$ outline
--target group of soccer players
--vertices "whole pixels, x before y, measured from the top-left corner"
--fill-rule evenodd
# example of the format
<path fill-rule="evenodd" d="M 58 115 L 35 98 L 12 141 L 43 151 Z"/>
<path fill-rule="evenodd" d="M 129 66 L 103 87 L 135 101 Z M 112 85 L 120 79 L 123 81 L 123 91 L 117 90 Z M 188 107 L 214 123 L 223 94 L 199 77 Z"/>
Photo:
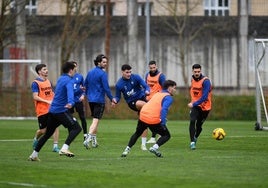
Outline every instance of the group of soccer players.
<path fill-rule="evenodd" d="M 99 120 L 102 118 L 105 107 L 105 95 L 110 101 L 113 108 L 119 103 L 122 95 L 131 110 L 138 112 L 139 118 L 136 131 L 131 137 L 127 146 L 121 156 L 126 157 L 132 147 L 141 135 L 142 140 L 141 149 L 147 151 L 146 142 L 155 144 L 148 150 L 158 157 L 163 157 L 158 148 L 170 139 L 170 134 L 167 128 L 166 123 L 168 111 L 173 101 L 173 96 L 176 91 L 177 82 L 170 80 L 166 80 L 165 75 L 158 70 L 156 61 L 149 61 L 149 70 L 143 79 L 137 74 L 132 74 L 132 68 L 128 63 L 121 66 L 122 76 L 117 82 L 115 86 L 115 96 L 113 96 L 109 87 L 108 77 L 105 71 L 108 63 L 108 59 L 105 55 L 101 54 L 94 59 L 95 67 L 90 70 L 84 80 L 82 75 L 77 72 L 78 63 L 74 61 L 69 61 L 63 64 L 62 69 L 62 74 L 57 81 L 55 91 L 53 92 L 52 85 L 48 78 L 48 71 L 45 64 L 40 64 L 36 66 L 37 77 L 32 84 L 33 100 L 34 98 L 39 127 L 36 133 L 33 144 L 33 151 L 29 158 L 30 161 L 40 161 L 38 156 L 39 152 L 48 139 L 53 135 L 54 139 L 53 147 L 52 151 L 57 152 L 61 155 L 65 155 L 72 158 L 75 155 L 69 150 L 70 144 L 83 129 L 84 140 L 83 144 L 86 149 L 98 147 L 97 135 Z M 191 139 L 190 148 L 195 149 L 196 141 L 202 130 L 202 125 L 210 110 L 211 102 L 211 85 L 209 79 L 201 74 L 201 67 L 198 63 L 193 66 L 193 74 L 191 91 L 193 100 L 187 105 L 191 108 L 189 130 Z M 58 128 L 59 124 L 68 129 L 68 135 L 62 147 L 58 148 L 58 139 L 59 135 Z M 86 97 L 91 111 L 92 122 L 88 130 L 83 103 Z M 75 109 L 78 113 L 82 125 L 82 129 L 73 115 Z M 148 127 L 152 132 L 152 138 L 147 142 L 147 135 Z M 159 138 L 155 139 L 157 133 Z M 210 89 L 208 90 L 208 84 Z"/>

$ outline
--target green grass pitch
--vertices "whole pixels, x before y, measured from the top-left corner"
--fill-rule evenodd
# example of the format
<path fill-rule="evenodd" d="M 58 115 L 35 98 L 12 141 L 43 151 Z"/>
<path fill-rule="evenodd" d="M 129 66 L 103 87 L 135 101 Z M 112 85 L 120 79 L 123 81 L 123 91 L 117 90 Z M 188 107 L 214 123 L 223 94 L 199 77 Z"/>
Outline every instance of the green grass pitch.
<path fill-rule="evenodd" d="M 135 130 L 137 120 L 110 120 L 102 119 L 99 126 L 98 137 L 99 147 L 87 150 L 82 145 L 83 137 L 81 132 L 69 149 L 77 155 L 73 158 L 64 157 L 52 152 L 52 139 L 49 140 L 39 153 L 40 162 L 32 162 L 27 160 L 32 151 L 32 139 L 37 128 L 37 122 L 33 120 L 0 120 L 0 187 L 95 187 L 144 187 L 148 188 L 173 187 L 205 188 L 234 187 L 268 187 L 268 148 L 267 144 L 268 136 L 268 131 L 254 131 L 254 122 L 226 121 L 206 121 L 203 127 L 203 131 L 197 143 L 197 150 L 191 151 L 189 147 L 188 121 L 169 121 L 168 126 L 172 136 L 170 140 L 164 145 L 160 149 L 164 157 L 159 159 L 149 152 L 140 150 L 141 138 L 132 149 L 129 155 L 125 158 L 120 157 L 131 135 Z M 212 138 L 212 130 L 218 127 L 224 128 L 227 135 L 223 141 L 217 141 Z M 60 126 L 60 147 L 66 138 L 67 130 Z M 88 120 L 88 127 L 92 121 Z"/>

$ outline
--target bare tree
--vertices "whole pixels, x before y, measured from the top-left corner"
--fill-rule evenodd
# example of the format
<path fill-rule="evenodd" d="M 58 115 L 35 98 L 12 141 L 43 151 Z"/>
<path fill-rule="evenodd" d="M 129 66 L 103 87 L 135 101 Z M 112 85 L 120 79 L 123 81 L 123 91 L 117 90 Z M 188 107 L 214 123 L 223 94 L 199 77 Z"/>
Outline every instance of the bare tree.
<path fill-rule="evenodd" d="M 195 29 L 189 29 L 189 19 L 191 14 L 197 7 L 203 1 L 197 0 L 176 0 L 168 1 L 168 3 L 165 1 L 157 0 L 160 5 L 169 13 L 172 18 L 172 21 L 164 20 L 164 22 L 170 30 L 177 34 L 178 38 L 178 46 L 179 56 L 180 62 L 175 62 L 180 65 L 182 69 L 182 73 L 183 81 L 185 85 L 188 85 L 187 66 L 187 55 L 190 49 L 192 42 L 197 38 L 200 33 L 207 25 L 204 24 L 194 28 Z M 161 17 L 164 19 L 167 17 Z"/>
<path fill-rule="evenodd" d="M 11 39 L 14 38 L 15 32 L 14 27 L 11 26 L 14 25 L 16 18 L 16 14 L 13 14 L 14 11 L 12 11 L 11 2 L 11 0 L 3 0 L 2 2 L 1 0 L 0 19 L 0 59 L 3 59 L 5 45 L 6 46 L 11 43 L 10 42 Z"/>
<path fill-rule="evenodd" d="M 61 63 L 62 63 L 66 62 L 79 44 L 83 41 L 89 37 L 90 33 L 94 32 L 94 31 L 98 30 L 99 26 L 103 25 L 105 21 L 101 21 L 97 23 L 92 22 L 92 26 L 90 28 L 89 23 L 90 17 L 92 16 L 92 12 L 99 6 L 99 2 L 98 1 L 90 2 L 82 0 L 63 0 L 64 3 L 66 3 L 66 14 L 64 18 L 64 23 L 63 30 L 61 34 Z"/>
<path fill-rule="evenodd" d="M 8 46 L 12 44 L 16 44 L 17 40 L 16 35 L 17 23 L 17 19 L 20 15 L 22 13 L 23 9 L 18 9 L 18 7 L 24 7 L 25 5 L 25 1 L 23 0 L 15 1 L 7 0 L 3 0 L 1 1 L 0 10 L 0 59 L 4 59 L 4 49 Z M 3 74 L 3 64 L 0 64 L 0 80 L 2 80 Z M 0 90 L 2 87 L 2 82 L 0 82 Z"/>

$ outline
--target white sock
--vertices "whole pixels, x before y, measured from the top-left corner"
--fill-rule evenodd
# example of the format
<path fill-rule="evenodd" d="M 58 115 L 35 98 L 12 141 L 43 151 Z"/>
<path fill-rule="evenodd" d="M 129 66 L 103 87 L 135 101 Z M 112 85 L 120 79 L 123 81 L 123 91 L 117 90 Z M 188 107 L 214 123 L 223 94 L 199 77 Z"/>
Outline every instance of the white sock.
<path fill-rule="evenodd" d="M 142 145 L 146 145 L 146 142 L 147 138 L 146 137 L 142 137 L 141 139 L 142 141 Z"/>
<path fill-rule="evenodd" d="M 32 154 L 31 155 L 32 158 L 38 157 L 38 152 L 34 150 Z"/>
<path fill-rule="evenodd" d="M 89 133 L 87 136 L 86 140 L 88 143 L 91 139 L 92 135 Z"/>
<path fill-rule="evenodd" d="M 65 144 L 64 143 L 61 149 L 66 150 L 70 149 L 69 148 L 69 145 Z"/>
<path fill-rule="evenodd" d="M 58 143 L 54 143 L 53 146 L 53 148 L 58 147 Z"/>
<path fill-rule="evenodd" d="M 153 147 L 153 148 L 158 149 L 159 148 L 158 144 L 154 144 Z"/>

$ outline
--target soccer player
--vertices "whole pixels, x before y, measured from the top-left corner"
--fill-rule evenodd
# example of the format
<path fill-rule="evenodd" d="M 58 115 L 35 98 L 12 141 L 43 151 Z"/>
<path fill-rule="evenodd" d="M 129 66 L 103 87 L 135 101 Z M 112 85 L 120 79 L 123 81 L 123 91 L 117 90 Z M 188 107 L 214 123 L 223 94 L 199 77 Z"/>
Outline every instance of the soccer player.
<path fill-rule="evenodd" d="M 211 99 L 212 93 L 212 87 L 211 82 L 208 77 L 202 75 L 201 69 L 201 65 L 195 63 L 192 67 L 192 72 L 193 74 L 191 80 L 191 85 L 190 90 L 191 102 L 187 104 L 190 109 L 190 122 L 189 126 L 190 142 L 190 149 L 195 151 L 196 147 L 196 143 L 198 138 L 202 131 L 202 126 L 206 119 L 211 109 L 212 103 Z"/>
<path fill-rule="evenodd" d="M 164 82 L 166 79 L 165 75 L 161 72 L 159 71 L 157 66 L 156 61 L 152 60 L 151 62 L 150 60 L 148 67 L 149 65 L 149 72 L 147 72 L 145 76 L 145 80 L 146 84 L 150 87 L 150 93 L 147 97 L 148 102 L 149 101 L 155 93 L 156 93 L 162 90 L 162 86 Z M 156 143 L 156 135 L 153 131 L 151 138 L 145 143 Z M 147 137 L 148 128 L 142 136 Z"/>
<path fill-rule="evenodd" d="M 69 149 L 70 145 L 76 137 L 81 131 L 81 128 L 79 124 L 69 111 L 69 109 L 73 107 L 75 103 L 74 100 L 74 92 L 73 87 L 74 83 L 73 80 L 73 76 L 75 73 L 75 63 L 68 61 L 62 65 L 62 70 L 63 74 L 59 78 L 57 81 L 54 98 L 51 104 L 49 111 L 49 115 L 47 124 L 47 129 L 45 133 L 39 140 L 36 147 L 32 153 L 29 158 L 30 161 L 40 161 L 38 155 L 41 149 L 54 132 L 57 127 L 62 124 L 66 128 L 68 129 L 68 134 L 65 142 L 59 152 L 60 155 L 65 155 L 69 157 L 73 157 L 74 155 Z"/>
<path fill-rule="evenodd" d="M 108 59 L 105 55 L 101 54 L 96 57 L 94 61 L 95 67 L 89 71 L 86 77 L 84 86 L 85 84 L 87 98 L 91 112 L 91 115 L 93 118 L 91 125 L 90 125 L 88 134 L 83 144 L 88 150 L 90 147 L 90 142 L 92 142 L 92 147 L 95 148 L 98 146 L 97 137 L 97 133 L 99 121 L 102 118 L 105 107 L 105 94 L 107 95 L 111 102 L 112 102 L 113 98 L 109 86 L 107 73 L 105 71 L 106 66 L 107 68 Z M 114 103 L 111 104 L 114 105 Z"/>
<path fill-rule="evenodd" d="M 136 74 L 132 74 L 132 67 L 128 64 L 124 64 L 121 68 L 122 73 L 122 77 L 118 80 L 115 87 L 116 87 L 115 103 L 119 102 L 121 98 L 121 94 L 122 92 L 124 98 L 128 105 L 131 110 L 139 112 L 144 104 L 147 102 L 146 97 L 150 93 L 150 89 L 143 79 L 138 75 Z M 143 150 L 147 150 L 146 145 L 146 135 L 142 137 L 142 141 L 141 148 Z"/>
<path fill-rule="evenodd" d="M 78 67 L 78 63 L 74 61 L 73 62 L 76 66 L 76 72 L 73 77 L 74 83 L 74 96 L 75 104 L 70 110 L 70 111 L 72 114 L 76 111 L 78 114 L 81 122 L 83 133 L 84 139 L 84 141 L 87 135 L 87 125 L 85 113 L 84 103 L 83 103 L 85 99 L 85 93 L 84 80 L 83 75 L 77 72 Z"/>
<path fill-rule="evenodd" d="M 48 115 L 49 108 L 54 96 L 54 93 L 53 88 L 51 83 L 48 79 L 48 70 L 46 65 L 44 64 L 40 64 L 36 65 L 35 70 L 38 75 L 38 77 L 33 81 L 31 86 L 33 99 L 34 99 L 35 109 L 38 120 L 39 129 L 36 131 L 33 142 L 33 149 L 35 149 L 39 139 L 46 131 Z M 55 152 L 59 152 L 58 142 L 59 134 L 59 129 L 57 128 L 54 133 L 53 136 L 53 147 L 52 151 Z"/>
<path fill-rule="evenodd" d="M 166 125 L 167 117 L 168 112 L 170 107 L 173 102 L 173 96 L 176 91 L 176 82 L 170 80 L 166 80 L 163 85 L 163 90 L 155 94 L 142 108 L 139 115 L 139 118 L 135 133 L 131 136 L 127 146 L 120 157 L 126 157 L 129 153 L 132 147 L 136 142 L 143 132 L 148 128 L 153 132 L 155 132 L 161 136 L 152 147 L 150 147 L 149 151 L 154 154 L 158 157 L 162 157 L 161 153 L 158 149 L 170 139 L 170 133 Z"/>

